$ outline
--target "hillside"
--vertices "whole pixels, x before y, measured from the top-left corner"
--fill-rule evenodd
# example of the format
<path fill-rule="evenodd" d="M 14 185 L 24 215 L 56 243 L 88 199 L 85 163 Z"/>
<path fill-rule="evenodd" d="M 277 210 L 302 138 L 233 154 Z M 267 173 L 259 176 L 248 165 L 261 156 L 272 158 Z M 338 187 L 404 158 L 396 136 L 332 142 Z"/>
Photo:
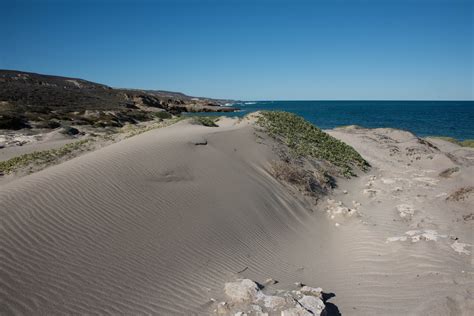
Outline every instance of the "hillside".
<path fill-rule="evenodd" d="M 193 97 L 180 93 L 156 90 L 117 89 L 101 84 L 80 79 L 31 73 L 9 70 L 0 70 L 0 129 L 19 129 L 30 126 L 36 122 L 48 122 L 52 120 L 69 121 L 78 125 L 93 124 L 100 121 L 113 126 L 125 123 L 149 120 L 153 118 L 153 113 L 164 110 L 173 114 L 184 112 L 214 112 L 233 111 L 234 109 L 220 106 L 228 101 Z"/>

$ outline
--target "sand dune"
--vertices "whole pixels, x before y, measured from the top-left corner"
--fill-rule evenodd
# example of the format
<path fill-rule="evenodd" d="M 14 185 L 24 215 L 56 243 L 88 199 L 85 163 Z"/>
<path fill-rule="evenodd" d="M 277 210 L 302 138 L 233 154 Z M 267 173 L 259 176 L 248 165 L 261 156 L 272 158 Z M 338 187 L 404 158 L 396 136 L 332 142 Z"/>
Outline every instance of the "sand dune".
<path fill-rule="evenodd" d="M 472 184 L 473 168 L 464 152 L 460 163 L 455 163 L 443 151 L 419 143 L 415 137 L 395 131 L 339 130 L 330 133 L 355 147 L 374 166 L 371 171 L 351 180 L 339 180 L 339 187 L 330 198 L 335 202 L 312 205 L 305 198 L 292 193 L 271 175 L 270 161 L 276 158 L 270 138 L 257 139 L 252 122 L 224 119 L 218 128 L 210 128 L 183 122 L 139 135 L 0 186 L 1 246 L 1 314 L 49 315 L 56 314 L 126 314 L 130 315 L 213 314 L 217 302 L 225 301 L 224 283 L 247 277 L 263 284 L 268 277 L 280 281 L 267 290 L 289 289 L 298 281 L 334 293 L 332 314 L 338 310 L 344 315 L 468 315 L 473 307 L 473 271 L 471 255 L 455 251 L 454 243 L 473 244 L 472 221 L 464 218 L 473 208 L 473 196 L 460 201 L 446 201 L 446 196 L 458 189 Z M 387 241 L 389 237 L 420 236 L 432 229 L 442 236 L 437 241 Z M 345 205 L 357 210 L 358 216 L 346 216 L 333 211 Z M 438 177 L 440 171 L 457 165 L 461 171 L 448 178 Z M 408 218 L 402 218 L 396 207 L 403 204 Z M 406 156 L 405 152 L 415 152 L 415 156 Z M 406 231 L 419 231 L 411 236 Z"/>

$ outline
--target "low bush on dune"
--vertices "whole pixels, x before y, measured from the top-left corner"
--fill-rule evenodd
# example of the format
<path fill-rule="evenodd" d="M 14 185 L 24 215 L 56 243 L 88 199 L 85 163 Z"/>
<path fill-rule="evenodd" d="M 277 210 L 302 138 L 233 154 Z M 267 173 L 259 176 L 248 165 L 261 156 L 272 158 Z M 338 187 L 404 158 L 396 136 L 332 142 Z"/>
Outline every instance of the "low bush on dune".
<path fill-rule="evenodd" d="M 216 122 L 219 118 L 218 117 L 200 116 L 197 116 L 193 117 L 193 122 L 197 124 L 209 127 L 218 127 L 218 125 L 216 123 Z"/>
<path fill-rule="evenodd" d="M 465 147 L 469 147 L 474 148 L 474 139 L 466 139 L 468 140 L 461 141 L 461 146 Z"/>
<path fill-rule="evenodd" d="M 327 189 L 331 187 L 330 180 L 327 174 L 310 171 L 304 168 L 304 166 L 294 163 L 286 161 L 273 161 L 271 164 L 274 177 L 279 180 L 282 180 L 297 187 L 301 188 L 301 191 L 304 191 L 312 195 L 316 195 L 327 192 Z"/>
<path fill-rule="evenodd" d="M 470 194 L 474 193 L 474 187 L 472 186 L 467 186 L 469 187 L 464 187 L 457 190 L 449 195 L 446 199 L 448 201 L 460 201 L 464 200 L 468 198 Z"/>
<path fill-rule="evenodd" d="M 453 143 L 463 147 L 467 147 L 474 148 L 474 139 L 465 139 L 467 140 L 460 141 L 454 138 L 450 137 L 438 136 L 434 136 L 433 138 L 439 139 Z"/>
<path fill-rule="evenodd" d="M 172 114 L 168 112 L 164 111 L 159 111 L 161 112 L 157 112 L 153 113 L 153 115 L 155 118 L 162 119 L 168 119 L 172 118 Z"/>
<path fill-rule="evenodd" d="M 298 156 L 308 156 L 329 162 L 337 168 L 343 176 L 350 177 L 355 175 L 353 168 L 356 167 L 364 171 L 370 167 L 369 163 L 362 158 L 359 153 L 350 146 L 324 132 L 301 117 L 291 113 L 275 111 L 262 111 L 257 120 L 257 124 L 264 128 L 269 135 L 288 146 L 291 151 Z"/>
<path fill-rule="evenodd" d="M 70 143 L 65 145 L 59 148 L 55 149 L 41 151 L 37 151 L 19 156 L 10 159 L 5 161 L 0 161 L 0 172 L 7 174 L 16 171 L 16 170 L 34 163 L 39 164 L 47 164 L 55 161 L 82 148 L 85 144 L 91 141 L 90 139 L 85 139 Z"/>
<path fill-rule="evenodd" d="M 30 126 L 28 122 L 25 118 L 21 117 L 16 117 L 4 115 L 0 115 L 0 129 L 6 129 L 17 130 L 25 128 L 29 128 Z"/>

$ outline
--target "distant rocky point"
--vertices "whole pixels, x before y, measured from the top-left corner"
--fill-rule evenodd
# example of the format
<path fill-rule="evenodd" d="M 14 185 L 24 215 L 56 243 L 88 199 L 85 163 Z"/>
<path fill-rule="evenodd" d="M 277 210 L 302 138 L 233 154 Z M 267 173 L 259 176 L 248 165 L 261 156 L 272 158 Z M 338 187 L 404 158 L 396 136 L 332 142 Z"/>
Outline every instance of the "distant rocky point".
<path fill-rule="evenodd" d="M 120 126 L 126 123 L 135 123 L 153 119 L 160 112 L 167 112 L 175 115 L 184 112 L 232 112 L 237 108 L 222 106 L 232 101 L 188 96 L 181 93 L 156 90 L 120 89 L 112 88 L 108 86 L 80 79 L 31 73 L 9 70 L 0 70 L 0 129 L 18 129 L 31 127 L 32 125 L 46 128 L 53 125 L 58 121 L 67 121 L 75 125 Z"/>

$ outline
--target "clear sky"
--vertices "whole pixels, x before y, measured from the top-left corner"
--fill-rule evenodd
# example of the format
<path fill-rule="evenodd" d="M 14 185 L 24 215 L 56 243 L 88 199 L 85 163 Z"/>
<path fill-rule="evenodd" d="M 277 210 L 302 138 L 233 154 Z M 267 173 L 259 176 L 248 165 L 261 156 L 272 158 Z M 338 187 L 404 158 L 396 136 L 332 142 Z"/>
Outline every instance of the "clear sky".
<path fill-rule="evenodd" d="M 474 0 L 402 0 L 264 1 L 203 0 L 133 1 L 48 1 L 0 0 L 0 68 L 76 77 L 119 87 L 173 90 L 193 95 L 250 100 L 327 99 L 474 99 L 473 22 Z"/>

